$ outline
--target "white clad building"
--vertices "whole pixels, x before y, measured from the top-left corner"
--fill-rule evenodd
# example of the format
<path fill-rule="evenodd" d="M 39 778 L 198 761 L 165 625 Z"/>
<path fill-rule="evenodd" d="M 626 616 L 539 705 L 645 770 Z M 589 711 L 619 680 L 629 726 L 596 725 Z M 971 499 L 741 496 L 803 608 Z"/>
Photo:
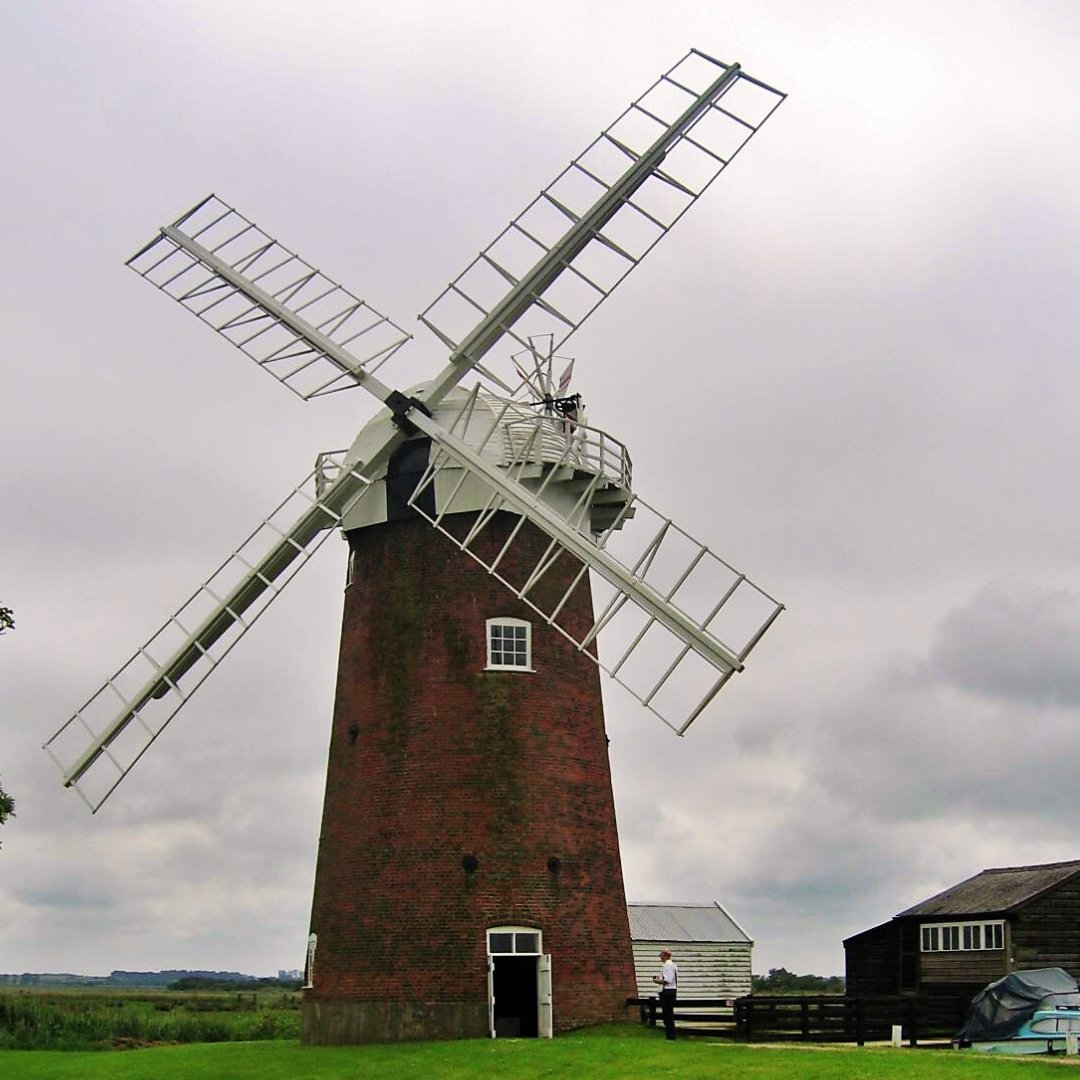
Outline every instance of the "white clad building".
<path fill-rule="evenodd" d="M 668 904 L 628 903 L 628 910 L 635 965 L 638 996 L 653 996 L 658 990 L 651 977 L 660 971 L 659 950 L 670 949 L 679 971 L 679 997 L 684 998 L 735 998 L 751 994 L 751 956 L 753 941 L 729 913 L 717 901 L 710 904 Z"/>

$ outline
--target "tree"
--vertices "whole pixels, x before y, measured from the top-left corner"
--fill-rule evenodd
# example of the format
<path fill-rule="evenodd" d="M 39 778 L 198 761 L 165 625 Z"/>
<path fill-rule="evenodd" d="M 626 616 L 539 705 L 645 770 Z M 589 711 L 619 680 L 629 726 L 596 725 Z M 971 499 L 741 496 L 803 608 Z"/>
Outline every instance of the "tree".
<path fill-rule="evenodd" d="M 752 992 L 763 993 L 844 993 L 844 979 L 840 976 L 823 976 L 811 974 L 799 975 L 782 967 L 770 969 L 767 976 L 752 975 Z"/>
<path fill-rule="evenodd" d="M 14 808 L 15 804 L 14 799 L 6 793 L 0 784 L 0 825 L 4 824 L 8 818 L 15 816 Z M 15 625 L 13 610 L 0 604 L 0 636 L 6 630 L 13 629 Z"/>
<path fill-rule="evenodd" d="M 15 804 L 14 799 L 5 792 L 0 783 L 0 825 L 4 824 L 8 818 L 16 816 L 14 808 Z"/>

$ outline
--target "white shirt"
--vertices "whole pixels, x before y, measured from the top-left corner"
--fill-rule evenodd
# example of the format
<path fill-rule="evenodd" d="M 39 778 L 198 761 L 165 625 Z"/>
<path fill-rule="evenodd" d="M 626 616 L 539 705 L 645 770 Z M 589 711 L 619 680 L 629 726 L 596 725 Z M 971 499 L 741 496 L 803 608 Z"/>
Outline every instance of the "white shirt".
<path fill-rule="evenodd" d="M 678 973 L 677 965 L 670 958 L 662 964 L 661 975 L 662 985 L 663 989 L 676 989 Z"/>

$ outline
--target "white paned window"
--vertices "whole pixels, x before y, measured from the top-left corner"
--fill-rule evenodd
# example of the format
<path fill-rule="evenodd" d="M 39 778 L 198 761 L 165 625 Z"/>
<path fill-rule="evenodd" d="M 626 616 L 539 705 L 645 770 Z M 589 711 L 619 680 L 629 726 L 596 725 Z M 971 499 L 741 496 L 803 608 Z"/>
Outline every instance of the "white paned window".
<path fill-rule="evenodd" d="M 974 922 L 927 924 L 921 925 L 921 952 L 927 952 L 1001 950 L 1004 946 L 1004 921 L 992 922 Z"/>
<path fill-rule="evenodd" d="M 489 955 L 515 954 L 520 955 L 537 955 L 541 954 L 542 932 L 536 928 L 518 927 L 498 927 L 487 930 Z"/>
<path fill-rule="evenodd" d="M 505 670 L 532 671 L 531 644 L 531 624 L 523 620 L 503 617 L 487 620 L 487 670 Z"/>

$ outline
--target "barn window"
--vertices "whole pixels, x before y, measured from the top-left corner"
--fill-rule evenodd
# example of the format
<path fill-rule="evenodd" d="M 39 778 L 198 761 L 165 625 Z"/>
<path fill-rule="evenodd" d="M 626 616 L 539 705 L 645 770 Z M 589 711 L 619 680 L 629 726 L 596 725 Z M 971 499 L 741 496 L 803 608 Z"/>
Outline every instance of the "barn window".
<path fill-rule="evenodd" d="M 921 952 L 928 952 L 1001 950 L 1004 946 L 1004 921 L 925 924 L 921 928 Z"/>
<path fill-rule="evenodd" d="M 487 620 L 487 670 L 505 670 L 532 671 L 531 644 L 531 624 L 524 620 L 502 617 Z"/>

